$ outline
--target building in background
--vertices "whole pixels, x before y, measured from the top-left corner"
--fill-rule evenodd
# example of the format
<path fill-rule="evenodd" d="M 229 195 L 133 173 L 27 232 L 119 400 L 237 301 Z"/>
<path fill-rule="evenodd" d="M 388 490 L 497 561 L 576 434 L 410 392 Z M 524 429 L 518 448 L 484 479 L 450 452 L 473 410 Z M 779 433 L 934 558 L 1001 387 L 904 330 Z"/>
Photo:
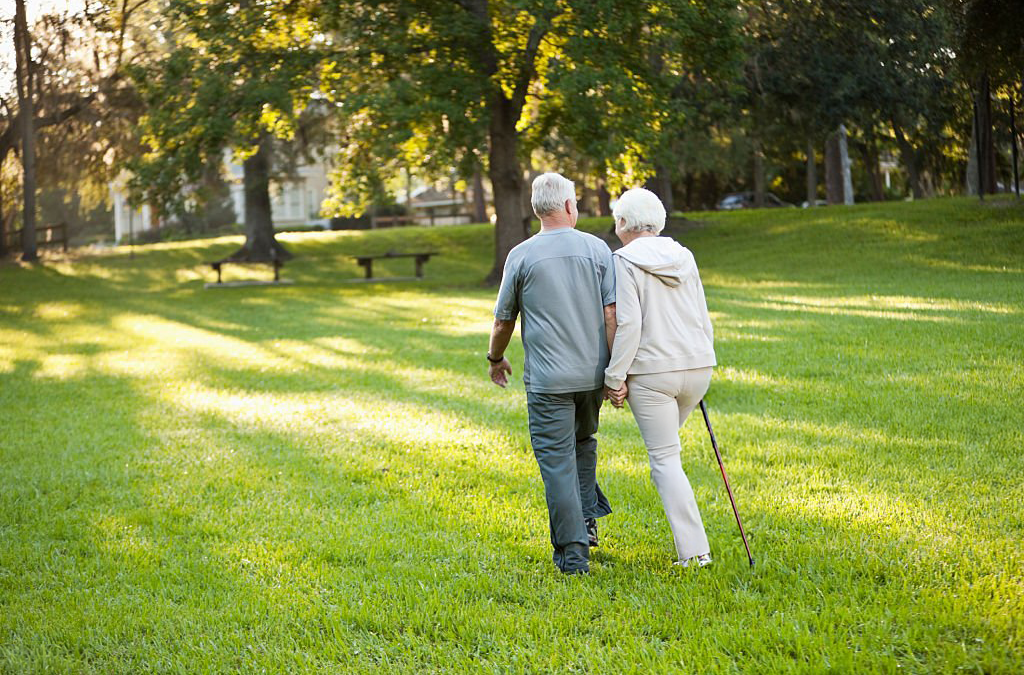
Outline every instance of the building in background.
<path fill-rule="evenodd" d="M 318 159 L 311 163 L 299 165 L 289 178 L 271 181 L 271 211 L 275 230 L 301 227 L 329 227 L 329 220 L 321 217 L 320 210 L 328 185 L 328 168 L 324 160 Z M 128 203 L 126 185 L 128 177 L 127 173 L 123 173 L 109 185 L 114 218 L 114 234 L 116 243 L 124 243 L 141 234 L 153 231 L 162 225 L 148 203 L 132 209 Z M 224 171 L 230 194 L 230 200 L 234 213 L 234 222 L 243 222 L 244 206 L 243 168 L 241 164 L 232 162 L 228 155 L 225 160 Z"/>

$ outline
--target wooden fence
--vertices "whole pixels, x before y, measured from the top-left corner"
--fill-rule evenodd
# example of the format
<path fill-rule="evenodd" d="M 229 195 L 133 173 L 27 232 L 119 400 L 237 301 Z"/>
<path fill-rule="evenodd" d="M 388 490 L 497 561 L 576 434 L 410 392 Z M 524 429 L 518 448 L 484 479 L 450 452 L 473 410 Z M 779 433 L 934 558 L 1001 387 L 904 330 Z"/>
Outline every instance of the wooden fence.
<path fill-rule="evenodd" d="M 36 243 L 38 247 L 53 246 L 60 245 L 65 253 L 68 249 L 68 228 L 65 222 L 49 226 L 36 228 Z M 7 250 L 20 250 L 22 246 L 22 229 L 0 232 L 1 240 Z"/>

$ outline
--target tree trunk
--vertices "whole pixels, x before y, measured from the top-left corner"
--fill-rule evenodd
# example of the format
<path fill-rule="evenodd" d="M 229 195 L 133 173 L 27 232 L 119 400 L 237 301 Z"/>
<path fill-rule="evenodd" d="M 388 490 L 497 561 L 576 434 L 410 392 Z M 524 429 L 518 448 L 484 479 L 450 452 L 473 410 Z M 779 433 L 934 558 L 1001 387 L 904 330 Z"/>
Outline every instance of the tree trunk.
<path fill-rule="evenodd" d="M 711 171 L 702 173 L 701 186 L 701 209 L 708 209 L 714 208 L 718 201 L 721 191 L 718 179 L 718 173 Z"/>
<path fill-rule="evenodd" d="M 14 37 L 16 60 L 16 82 L 18 93 L 20 125 L 22 145 L 23 189 L 22 261 L 38 261 L 35 218 L 36 202 L 34 103 L 31 55 L 31 43 L 28 31 L 24 0 L 16 0 Z"/>
<path fill-rule="evenodd" d="M 986 73 L 979 80 L 975 98 L 976 138 L 978 157 L 979 185 L 979 196 L 995 193 L 996 189 L 996 174 L 995 153 L 992 124 L 990 85 L 988 77 Z"/>
<path fill-rule="evenodd" d="M 980 195 L 980 183 L 978 155 L 978 130 L 977 105 L 975 101 L 972 107 L 972 123 L 969 150 L 965 179 L 966 194 L 972 196 Z"/>
<path fill-rule="evenodd" d="M 267 133 L 259 138 L 257 151 L 243 162 L 244 212 L 246 241 L 242 248 L 231 255 L 231 259 L 255 262 L 265 262 L 290 259 L 293 255 L 276 240 L 273 226 L 269 188 L 272 139 Z"/>
<path fill-rule="evenodd" d="M 414 217 L 412 198 L 412 176 L 411 171 L 407 165 L 404 170 L 405 178 L 405 199 L 406 215 L 410 217 Z"/>
<path fill-rule="evenodd" d="M 497 284 L 501 279 L 505 261 L 510 250 L 526 239 L 529 234 L 528 221 L 524 226 L 523 195 L 523 176 L 518 157 L 518 134 L 515 127 L 518 115 L 514 114 L 513 105 L 499 91 L 492 95 L 489 129 L 489 177 L 491 181 L 496 218 L 495 235 L 495 253 L 494 264 L 485 281 L 490 284 Z"/>
<path fill-rule="evenodd" d="M 869 137 L 862 142 L 857 144 L 857 147 L 860 152 L 868 179 L 869 187 L 869 201 L 882 201 L 884 198 L 883 178 L 879 166 L 879 159 L 877 146 L 873 137 Z"/>
<path fill-rule="evenodd" d="M 824 164 L 825 164 L 826 199 L 829 205 L 844 204 L 842 168 L 842 160 L 839 145 L 838 134 L 830 133 L 826 139 Z"/>
<path fill-rule="evenodd" d="M 604 179 L 602 179 L 599 184 L 597 189 L 598 205 L 598 216 L 607 217 L 612 215 L 612 211 L 610 205 L 611 198 L 605 184 Z"/>
<path fill-rule="evenodd" d="M 670 214 L 674 209 L 674 203 L 670 175 L 668 169 L 662 165 L 655 165 L 655 175 L 647 181 L 645 187 L 656 194 L 662 202 L 667 214 Z"/>
<path fill-rule="evenodd" d="M 914 199 L 922 199 L 925 193 L 922 180 L 919 154 L 906 138 L 900 125 L 892 119 L 893 130 L 900 153 L 900 158 L 907 170 L 908 178 Z"/>
<path fill-rule="evenodd" d="M 766 186 L 763 145 L 760 138 L 755 138 L 753 146 L 754 200 L 754 207 L 765 207 L 765 198 Z"/>
<path fill-rule="evenodd" d="M 842 172 L 844 204 L 851 205 L 854 203 L 852 182 L 851 165 L 848 149 L 848 135 L 844 124 L 840 124 L 838 132 L 839 149 L 841 162 Z"/>
<path fill-rule="evenodd" d="M 2 180 L 0 183 L 0 259 L 7 254 L 7 220 L 5 208 Z M 0 159 L 0 174 L 2 171 L 3 159 Z"/>
<path fill-rule="evenodd" d="M 695 177 L 692 171 L 687 171 L 683 180 L 684 200 L 685 210 L 693 210 L 694 198 L 694 189 Z"/>
<path fill-rule="evenodd" d="M 806 200 L 810 208 L 816 206 L 817 194 L 817 179 L 815 155 L 815 148 L 813 139 L 808 138 L 807 142 L 806 157 Z"/>
<path fill-rule="evenodd" d="M 1012 170 L 1015 196 L 1019 199 L 1020 195 L 1020 191 L 1018 167 L 1018 137 L 1015 118 L 1015 98 L 1013 93 L 1011 92 L 1009 100 L 1009 110 L 1011 138 Z"/>
<path fill-rule="evenodd" d="M 479 168 L 474 172 L 473 183 L 473 208 L 474 222 L 481 223 L 487 222 L 487 216 L 486 203 L 482 173 Z"/>

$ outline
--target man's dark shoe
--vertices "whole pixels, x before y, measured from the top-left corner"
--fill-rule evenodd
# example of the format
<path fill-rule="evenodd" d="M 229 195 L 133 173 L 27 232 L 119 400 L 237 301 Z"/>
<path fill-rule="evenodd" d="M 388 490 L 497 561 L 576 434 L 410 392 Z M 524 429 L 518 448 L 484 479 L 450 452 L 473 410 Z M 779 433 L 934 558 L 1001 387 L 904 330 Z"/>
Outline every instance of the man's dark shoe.
<path fill-rule="evenodd" d="M 598 538 L 597 519 L 595 518 L 586 518 L 585 521 L 589 542 L 590 548 L 597 547 L 599 542 Z"/>

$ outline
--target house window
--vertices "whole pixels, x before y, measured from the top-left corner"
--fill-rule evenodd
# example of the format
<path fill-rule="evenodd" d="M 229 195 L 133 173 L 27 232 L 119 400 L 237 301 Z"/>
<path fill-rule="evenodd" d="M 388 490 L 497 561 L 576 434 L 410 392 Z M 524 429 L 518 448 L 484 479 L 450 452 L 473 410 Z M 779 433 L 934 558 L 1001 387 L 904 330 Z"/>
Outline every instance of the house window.
<path fill-rule="evenodd" d="M 272 212 L 275 220 L 304 220 L 304 215 L 302 206 L 303 186 L 301 182 L 287 182 L 279 185 L 279 189 L 275 191 L 272 201 Z"/>

